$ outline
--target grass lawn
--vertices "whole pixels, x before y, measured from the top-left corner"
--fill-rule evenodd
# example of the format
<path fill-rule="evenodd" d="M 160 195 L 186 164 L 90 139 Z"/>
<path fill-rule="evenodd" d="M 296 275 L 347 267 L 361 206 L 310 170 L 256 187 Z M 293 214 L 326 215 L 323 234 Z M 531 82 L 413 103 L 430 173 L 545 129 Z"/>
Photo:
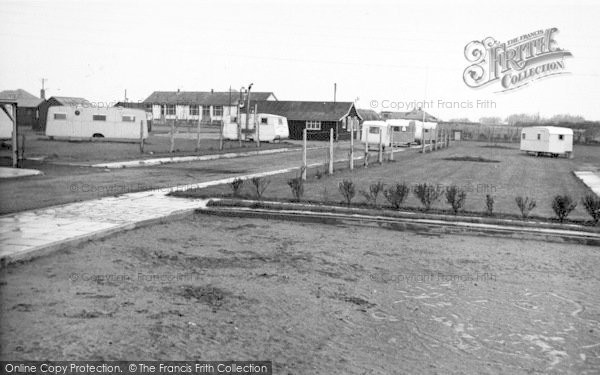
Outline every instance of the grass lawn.
<path fill-rule="evenodd" d="M 357 192 L 353 202 L 363 204 L 365 199 L 358 190 L 368 190 L 371 183 L 381 181 L 387 185 L 402 181 L 412 186 L 425 182 L 445 187 L 456 184 L 468 192 L 464 209 L 471 212 L 486 212 L 485 196 L 490 193 L 495 199 L 494 213 L 510 215 L 521 214 L 514 200 L 516 196 L 530 197 L 536 200 L 537 206 L 530 215 L 545 218 L 555 217 L 551 205 L 553 196 L 557 194 L 569 194 L 578 201 L 578 205 L 568 218 L 576 220 L 590 220 L 579 199 L 592 192 L 572 174 L 577 170 L 597 170 L 600 165 L 600 147 L 590 146 L 575 146 L 573 159 L 528 156 L 520 152 L 517 144 L 495 147 L 475 142 L 453 143 L 449 149 L 440 150 L 423 155 L 412 149 L 395 154 L 395 161 L 377 165 L 375 153 L 371 155 L 369 168 L 364 169 L 360 161 L 357 169 L 351 172 L 346 164 L 338 164 L 339 169 L 332 176 L 326 175 L 318 179 L 317 170 L 326 171 L 326 167 L 309 169 L 305 189 L 304 200 L 332 204 L 342 203 L 343 198 L 338 189 L 338 183 L 344 179 L 350 179 L 355 183 Z M 288 179 L 296 176 L 295 172 L 270 178 L 271 182 L 264 195 L 265 200 L 288 200 L 292 198 L 291 191 L 287 183 Z M 231 196 L 232 191 L 229 184 L 193 191 L 175 193 L 179 195 L 211 197 Z M 412 192 L 404 204 L 408 209 L 418 209 L 421 205 Z M 245 182 L 241 197 L 255 197 L 251 183 Z M 450 209 L 443 197 L 431 207 L 436 210 Z M 378 202 L 384 207 L 391 207 L 381 193 Z"/>
<path fill-rule="evenodd" d="M 140 154 L 139 143 L 135 142 L 83 141 L 51 140 L 44 136 L 26 130 L 25 158 L 45 157 L 47 161 L 54 162 L 83 163 L 98 163 L 110 161 L 118 161 L 142 159 L 161 157 L 215 154 L 221 152 L 249 151 L 258 149 L 254 143 L 248 142 L 242 144 L 240 149 L 238 142 L 228 141 L 224 142 L 224 151 L 219 151 L 219 139 L 201 139 L 200 150 L 196 152 L 196 138 L 175 138 L 175 153 L 169 153 L 170 147 L 170 137 L 152 134 L 145 140 L 144 154 Z M 3 146 L 0 150 L 0 165 L 8 166 L 11 162 L 11 150 Z M 285 142 L 280 143 L 261 143 L 261 150 L 285 147 L 298 147 Z"/>

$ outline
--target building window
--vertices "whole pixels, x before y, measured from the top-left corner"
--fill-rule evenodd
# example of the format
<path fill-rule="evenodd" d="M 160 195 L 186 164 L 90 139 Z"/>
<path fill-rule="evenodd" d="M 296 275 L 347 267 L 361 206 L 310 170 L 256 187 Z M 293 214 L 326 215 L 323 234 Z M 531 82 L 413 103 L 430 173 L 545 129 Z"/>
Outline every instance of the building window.
<path fill-rule="evenodd" d="M 199 105 L 190 105 L 189 108 L 189 114 L 193 116 L 199 115 Z"/>
<path fill-rule="evenodd" d="M 93 115 L 93 121 L 106 121 L 106 115 Z"/>
<path fill-rule="evenodd" d="M 321 121 L 306 121 L 306 129 L 309 130 L 321 130 Z"/>
<path fill-rule="evenodd" d="M 541 134 L 537 134 L 537 140 L 541 140 Z"/>
<path fill-rule="evenodd" d="M 202 109 L 202 117 L 210 117 L 210 106 L 203 106 Z"/>
<path fill-rule="evenodd" d="M 123 115 L 122 117 L 122 121 L 125 122 L 135 122 L 135 116 L 127 115 Z"/>
<path fill-rule="evenodd" d="M 263 118 L 265 117 L 261 118 L 261 124 L 268 124 L 268 118 Z"/>
<path fill-rule="evenodd" d="M 153 105 L 151 104 L 146 104 L 146 111 L 148 112 L 152 112 L 153 109 Z"/>
<path fill-rule="evenodd" d="M 559 140 L 564 140 L 564 134 L 563 136 L 562 134 L 558 136 Z"/>
<path fill-rule="evenodd" d="M 216 116 L 223 116 L 223 106 L 214 106 L 213 111 L 213 115 Z"/>
<path fill-rule="evenodd" d="M 62 113 L 55 113 L 54 115 L 54 119 L 57 120 L 66 120 L 66 114 Z"/>
<path fill-rule="evenodd" d="M 175 115 L 175 105 L 173 104 L 167 104 L 166 109 L 166 115 Z"/>
<path fill-rule="evenodd" d="M 524 132 L 522 135 L 522 139 L 525 140 L 526 136 L 526 135 Z"/>

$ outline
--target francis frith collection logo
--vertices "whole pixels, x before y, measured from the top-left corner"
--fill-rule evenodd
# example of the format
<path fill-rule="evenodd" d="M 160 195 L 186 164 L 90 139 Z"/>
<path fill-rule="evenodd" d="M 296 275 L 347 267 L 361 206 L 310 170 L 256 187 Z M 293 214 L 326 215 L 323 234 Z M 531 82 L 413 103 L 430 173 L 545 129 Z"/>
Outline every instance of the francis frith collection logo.
<path fill-rule="evenodd" d="M 464 52 L 465 57 L 471 64 L 464 70 L 463 79 L 467 86 L 475 89 L 495 83 L 499 84 L 501 88 L 499 92 L 517 89 L 539 79 L 566 73 L 564 59 L 573 56 L 569 51 L 559 48 L 555 38 L 558 28 L 550 28 L 545 30 L 539 30 L 512 39 L 502 43 L 491 37 L 486 38 L 480 41 L 473 41 L 466 45 Z"/>

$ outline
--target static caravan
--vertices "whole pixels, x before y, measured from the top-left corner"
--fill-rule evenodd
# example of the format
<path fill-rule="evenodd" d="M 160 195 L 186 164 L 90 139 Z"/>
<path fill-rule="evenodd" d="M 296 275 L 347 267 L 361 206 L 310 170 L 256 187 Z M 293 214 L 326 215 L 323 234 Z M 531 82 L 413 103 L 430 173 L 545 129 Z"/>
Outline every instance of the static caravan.
<path fill-rule="evenodd" d="M 526 127 L 522 129 L 521 136 L 520 150 L 529 153 L 533 153 L 539 156 L 544 155 L 549 155 L 555 157 L 562 155 L 571 157 L 573 149 L 573 133 L 572 129 L 560 127 L 548 126 L 540 126 L 536 127 Z"/>
<path fill-rule="evenodd" d="M 140 109 L 116 107 L 100 108 L 92 108 L 85 106 L 51 106 L 48 110 L 45 135 L 54 138 L 99 138 L 122 139 L 140 139 L 141 126 L 144 138 L 148 137 L 148 125 L 145 111 Z"/>
<path fill-rule="evenodd" d="M 430 138 L 435 140 L 435 136 L 433 133 L 437 128 L 437 122 L 427 122 L 415 121 L 415 138 L 416 142 L 420 144 L 423 142 L 428 143 Z"/>
<path fill-rule="evenodd" d="M 258 115 L 250 114 L 248 126 L 248 131 L 246 131 L 246 115 L 242 114 L 240 117 L 242 132 L 242 140 L 255 140 L 255 122 L 258 123 L 259 129 L 259 140 L 263 142 L 271 142 L 284 140 L 289 138 L 289 130 L 287 120 L 285 117 L 272 114 L 260 113 Z M 223 124 L 223 138 L 230 140 L 238 140 L 238 126 L 237 122 L 229 122 Z"/>
<path fill-rule="evenodd" d="M 390 144 L 392 143 L 395 145 L 404 145 L 409 146 L 415 143 L 416 122 L 415 120 L 399 119 L 390 119 L 385 121 L 391 128 L 390 137 L 391 135 Z"/>

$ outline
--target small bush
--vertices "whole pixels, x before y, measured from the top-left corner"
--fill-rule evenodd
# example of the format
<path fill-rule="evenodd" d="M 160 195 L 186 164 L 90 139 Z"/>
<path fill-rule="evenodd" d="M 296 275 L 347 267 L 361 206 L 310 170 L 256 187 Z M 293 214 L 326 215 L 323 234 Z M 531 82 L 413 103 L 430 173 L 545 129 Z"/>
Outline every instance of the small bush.
<path fill-rule="evenodd" d="M 344 180 L 340 182 L 339 183 L 338 187 L 340 192 L 343 196 L 348 206 L 351 204 L 351 201 L 354 197 L 356 193 L 356 189 L 354 183 L 350 180 Z"/>
<path fill-rule="evenodd" d="M 361 190 L 360 192 L 365 198 L 367 202 L 368 203 L 374 206 L 378 205 L 377 204 L 377 199 L 379 195 L 383 190 L 385 185 L 380 181 L 378 182 L 370 185 L 369 188 L 369 192 Z"/>
<path fill-rule="evenodd" d="M 487 194 L 486 197 L 486 212 L 488 216 L 493 216 L 494 203 L 494 197 L 489 194 Z"/>
<path fill-rule="evenodd" d="M 383 191 L 384 196 L 390 203 L 394 208 L 399 209 L 404 201 L 408 196 L 410 192 L 410 188 L 406 184 L 402 183 L 396 183 L 396 184 Z"/>
<path fill-rule="evenodd" d="M 440 187 L 432 184 L 422 183 L 424 184 L 419 184 L 415 186 L 413 191 L 416 197 L 417 197 L 424 207 L 425 211 L 429 211 L 433 203 L 438 200 L 442 192 Z"/>
<path fill-rule="evenodd" d="M 234 197 L 239 197 L 239 195 L 245 181 L 239 178 L 235 178 L 230 184 L 233 194 Z"/>
<path fill-rule="evenodd" d="M 562 223 L 570 213 L 570 212 L 574 210 L 577 205 L 569 195 L 556 195 L 553 199 L 552 208 L 560 222 Z"/>
<path fill-rule="evenodd" d="M 301 176 L 288 180 L 288 185 L 290 186 L 294 200 L 298 203 L 300 201 L 304 193 L 304 181 Z"/>
<path fill-rule="evenodd" d="M 263 177 L 253 177 L 251 180 L 256 192 L 256 196 L 258 200 L 261 200 L 264 192 L 270 183 L 270 180 Z"/>
<path fill-rule="evenodd" d="M 581 200 L 586 210 L 593 220 L 594 224 L 597 224 L 600 220 L 600 197 L 598 197 L 593 194 L 588 194 Z"/>
<path fill-rule="evenodd" d="M 321 179 L 324 175 L 325 174 L 321 169 L 317 169 L 315 175 L 315 176 L 317 179 Z"/>
<path fill-rule="evenodd" d="M 523 218 L 527 218 L 528 217 L 530 212 L 536 207 L 536 202 L 535 200 L 528 197 L 522 198 L 524 197 L 519 196 L 515 198 L 516 203 L 520 210 Z"/>
<path fill-rule="evenodd" d="M 467 196 L 466 192 L 455 185 L 453 185 L 446 188 L 445 196 L 448 204 L 450 204 L 455 215 L 457 214 L 459 210 L 463 208 Z"/>

